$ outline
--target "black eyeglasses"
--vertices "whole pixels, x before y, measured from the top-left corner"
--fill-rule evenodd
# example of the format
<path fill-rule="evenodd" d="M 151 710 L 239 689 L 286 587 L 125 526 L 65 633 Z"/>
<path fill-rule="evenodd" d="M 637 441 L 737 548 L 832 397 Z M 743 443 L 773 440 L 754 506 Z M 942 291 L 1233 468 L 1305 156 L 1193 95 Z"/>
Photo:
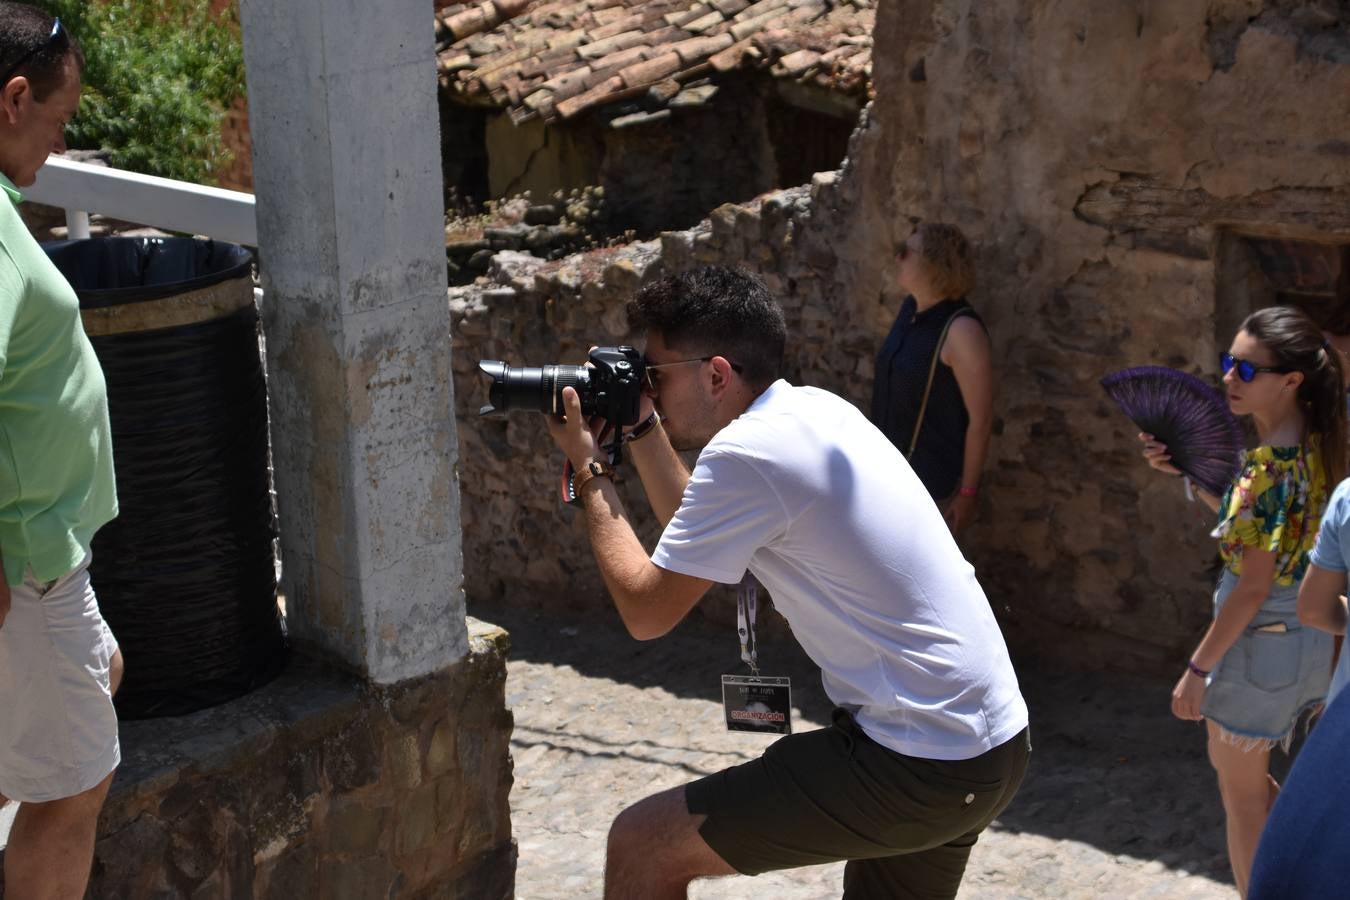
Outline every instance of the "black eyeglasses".
<path fill-rule="evenodd" d="M 659 370 L 677 366 L 710 361 L 715 356 L 703 356 L 705 357 L 690 358 L 662 364 L 655 364 L 646 363 L 645 368 L 645 376 L 647 387 L 652 391 L 658 391 L 660 375 Z M 728 361 L 734 372 L 741 373 L 743 369 L 738 363 Z"/>
<path fill-rule="evenodd" d="M 1268 367 L 1258 366 L 1248 361 L 1237 358 L 1226 352 L 1220 355 L 1220 365 L 1222 374 L 1226 375 L 1230 371 L 1236 368 L 1239 379 L 1245 383 L 1251 383 L 1258 374 L 1265 373 L 1287 374 L 1297 370 L 1289 367 Z"/>
<path fill-rule="evenodd" d="M 58 16 L 53 23 L 52 29 L 45 43 L 31 49 L 21 56 L 18 61 L 9 67 L 0 79 L 0 88 L 10 81 L 21 68 L 37 55 L 55 46 L 66 37 Z"/>

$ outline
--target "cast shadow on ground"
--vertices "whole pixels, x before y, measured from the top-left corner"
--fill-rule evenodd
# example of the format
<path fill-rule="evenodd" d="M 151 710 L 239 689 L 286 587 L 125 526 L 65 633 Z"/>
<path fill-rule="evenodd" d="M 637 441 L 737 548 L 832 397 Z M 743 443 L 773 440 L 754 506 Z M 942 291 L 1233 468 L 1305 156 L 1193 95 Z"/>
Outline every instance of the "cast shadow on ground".
<path fill-rule="evenodd" d="M 1174 720 L 1169 711 L 1170 683 L 1114 673 L 1053 672 L 1023 666 L 1018 673 L 1032 715 L 1033 765 L 1019 795 L 995 827 L 1086 844 L 1108 853 L 1151 861 L 1223 882 L 1231 881 L 1227 863 L 1222 812 L 1213 774 L 1206 759 L 1203 726 Z M 501 604 L 471 608 L 471 614 L 504 627 L 512 635 L 510 658 L 570 667 L 581 674 L 645 688 L 658 688 L 680 697 L 718 700 L 719 675 L 743 670 L 734 628 L 717 626 L 695 615 L 661 640 L 640 643 L 627 636 L 612 611 L 568 619 Z M 828 721 L 831 705 L 820 687 L 818 672 L 789 635 L 781 633 L 761 644 L 760 667 L 766 673 L 792 676 L 794 703 L 810 721 Z"/>

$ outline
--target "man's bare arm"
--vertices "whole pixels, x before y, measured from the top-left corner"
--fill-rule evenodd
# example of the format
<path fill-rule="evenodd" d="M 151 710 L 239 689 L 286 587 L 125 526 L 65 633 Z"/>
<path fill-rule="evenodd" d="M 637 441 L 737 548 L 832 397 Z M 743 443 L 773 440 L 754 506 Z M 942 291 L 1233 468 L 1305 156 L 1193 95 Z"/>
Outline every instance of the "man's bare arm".
<path fill-rule="evenodd" d="M 1324 569 L 1314 564 L 1309 566 L 1299 589 L 1297 608 L 1298 618 L 1303 624 L 1335 634 L 1345 634 L 1347 622 L 1347 602 L 1344 595 L 1347 587 L 1347 573 Z"/>
<path fill-rule="evenodd" d="M 658 423 L 651 431 L 626 446 L 630 457 L 641 479 L 650 504 L 662 527 L 667 525 L 680 505 L 690 474 L 683 461 L 671 444 L 662 426 Z"/>
<path fill-rule="evenodd" d="M 595 478 L 581 491 L 585 517 L 596 562 L 625 626 L 632 636 L 640 640 L 649 640 L 665 635 L 688 614 L 712 585 L 711 581 L 662 569 L 651 562 L 628 521 L 618 494 L 612 482 L 606 478 Z"/>

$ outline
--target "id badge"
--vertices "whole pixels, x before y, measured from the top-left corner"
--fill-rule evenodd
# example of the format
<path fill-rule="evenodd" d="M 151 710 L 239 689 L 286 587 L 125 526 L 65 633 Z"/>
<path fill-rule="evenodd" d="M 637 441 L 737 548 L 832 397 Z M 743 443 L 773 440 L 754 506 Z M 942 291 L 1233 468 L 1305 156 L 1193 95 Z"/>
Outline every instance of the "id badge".
<path fill-rule="evenodd" d="M 746 675 L 723 675 L 721 678 L 725 716 L 728 730 L 763 733 L 791 734 L 791 690 L 789 677 Z"/>

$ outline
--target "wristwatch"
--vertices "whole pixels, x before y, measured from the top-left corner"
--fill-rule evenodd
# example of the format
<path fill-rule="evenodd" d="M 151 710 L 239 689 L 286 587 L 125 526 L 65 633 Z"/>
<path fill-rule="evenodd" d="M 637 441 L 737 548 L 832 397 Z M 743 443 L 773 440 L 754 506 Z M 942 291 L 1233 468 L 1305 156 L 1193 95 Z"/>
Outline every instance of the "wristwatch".
<path fill-rule="evenodd" d="M 572 497 L 579 498 L 584 487 L 596 477 L 603 477 L 613 479 L 614 471 L 612 467 L 606 463 L 593 459 L 587 466 L 574 472 L 571 482 Z"/>

